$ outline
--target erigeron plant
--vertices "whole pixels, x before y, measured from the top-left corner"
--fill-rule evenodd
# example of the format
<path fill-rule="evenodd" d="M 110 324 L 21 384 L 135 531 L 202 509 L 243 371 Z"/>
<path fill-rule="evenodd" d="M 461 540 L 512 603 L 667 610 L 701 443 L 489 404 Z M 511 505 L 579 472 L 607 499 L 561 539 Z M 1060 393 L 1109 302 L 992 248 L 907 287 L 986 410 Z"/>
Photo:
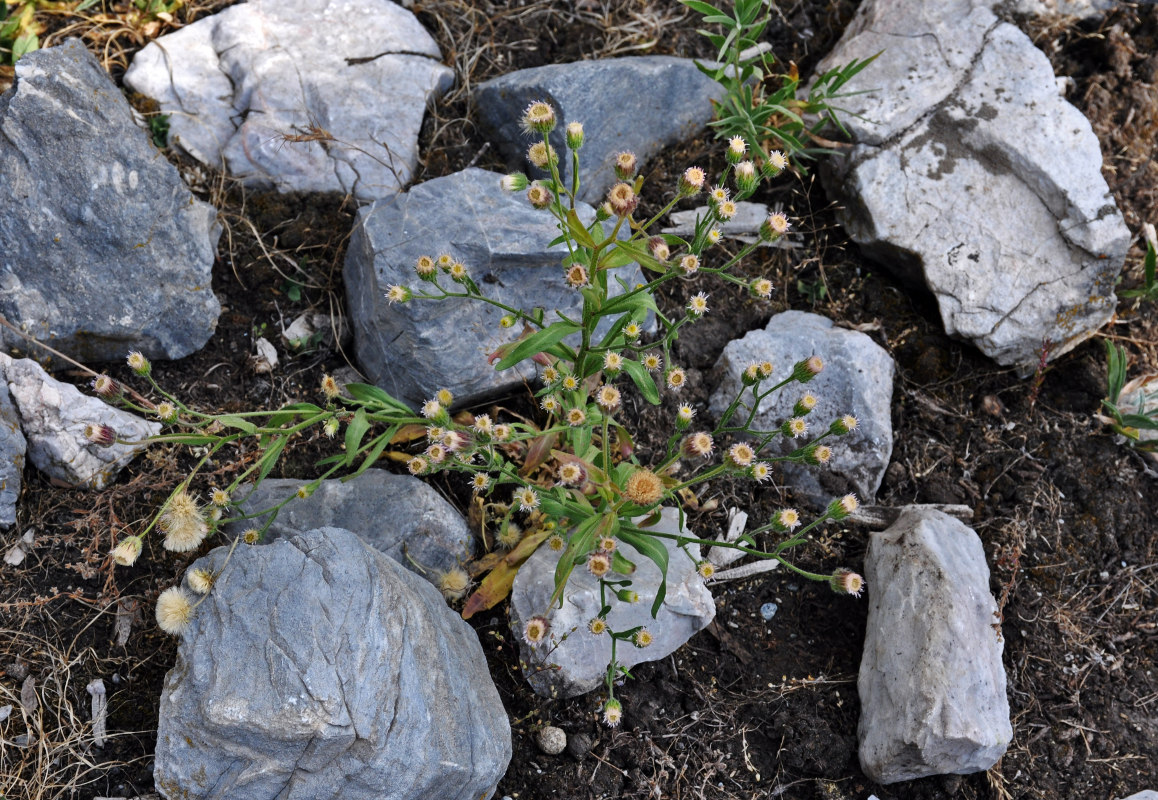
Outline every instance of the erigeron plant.
<path fill-rule="evenodd" d="M 163 399 L 155 403 L 101 375 L 93 384 L 97 394 L 169 424 L 170 431 L 152 440 L 198 447 L 199 461 L 144 530 L 119 542 L 112 555 L 117 564 L 132 564 L 140 554 L 143 537 L 159 530 L 167 549 L 182 553 L 195 549 L 224 522 L 267 516 L 265 527 L 292 496 L 276 506 L 242 516 L 234 498 L 241 485 L 264 480 L 292 438 L 317 427 L 332 438 L 344 429 L 344 451 L 320 462 L 325 471 L 295 495 L 307 498 L 323 480 L 342 471 L 352 478 L 379 460 L 392 442 L 425 439 L 423 452 L 407 456 L 408 472 L 421 477 L 448 470 L 465 476 L 493 526 L 496 551 L 487 556 L 489 572 L 464 604 L 464 618 L 505 598 L 519 566 L 542 544 L 559 554 L 550 606 L 526 623 L 522 635 L 531 648 L 552 644 L 550 610 L 561 603 L 574 570 L 583 568 L 598 580 L 602 608 L 581 634 L 611 638 L 604 721 L 615 726 L 623 713 L 613 691 L 622 669 L 615 656 L 620 643 L 646 649 L 654 639 L 647 627 L 614 630 L 608 620 L 614 604 L 639 602 L 631 577 L 636 567 L 619 546 L 624 543 L 655 564 L 663 576 L 650 612 L 655 617 L 665 599 L 669 552 L 663 542 L 730 547 L 757 558 L 774 559 L 802 577 L 827 582 L 837 593 L 860 595 L 864 580 L 846 568 L 822 575 L 798 568 L 788 557 L 819 524 L 848 517 L 858 506 L 854 495 L 834 499 L 822 515 L 805 525 L 795 508 L 780 509 L 767 523 L 729 542 L 659 532 L 653 528 L 665 503 L 679 505 L 680 494 L 722 476 L 767 482 L 773 461 L 790 461 L 821 466 L 832 457 L 829 439 L 849 433 L 858 423 L 851 415 L 810 425 L 817 398 L 804 389 L 790 417 L 772 431 L 751 428 L 761 401 L 774 392 L 809 384 L 825 367 L 816 354 L 780 371 L 769 361 L 754 363 L 743 372 L 741 389 L 714 426 L 696 425 L 696 408 L 681 403 L 673 415 L 670 434 L 655 464 L 638 463 L 623 394 L 632 390 L 654 406 L 684 387 L 688 375 L 672 358 L 672 345 L 680 332 L 710 312 L 710 295 L 698 291 L 680 313 L 668 318 L 656 304 L 656 291 L 666 283 L 706 275 L 746 287 L 757 299 L 771 296 L 771 281 L 735 276 L 732 271 L 757 245 L 752 243 L 731 257 L 713 250 L 719 224 L 787 163 L 775 152 L 757 169 L 741 136 L 729 140 L 724 171 L 710 187 L 704 170 L 692 166 L 682 174 L 673 200 L 646 221 L 635 217 L 643 184 L 632 153 L 616 156 L 617 183 L 591 223 L 584 225 L 576 212 L 583 130 L 577 122 L 566 126 L 567 155 L 572 161 L 569 185 L 560 178 L 557 155 L 547 142 L 556 114 L 548 103 L 536 102 L 524 114 L 525 129 L 540 137 L 527 154 L 551 176 L 535 183 L 518 173 L 503 178 L 502 189 L 525 192 L 529 203 L 555 216 L 567 253 L 560 265 L 569 285 L 584 298 L 581 315 L 573 319 L 558 311 L 516 308 L 485 296 L 466 265 L 449 252 L 418 258 L 415 286 L 390 286 L 386 296 L 392 304 L 453 298 L 487 303 L 503 310 L 501 326 L 518 334 L 490 356 L 498 370 L 530 360 L 542 367 L 536 398 L 546 417 L 542 426 L 522 419 L 496 420 L 485 414 L 451 413 L 455 397 L 441 389 L 416 413 L 375 386 L 321 381 L 325 406 L 304 402 L 269 411 L 213 415 L 191 409 L 156 383 L 148 360 L 134 352 L 128 364 Z M 183 586 L 166 590 L 157 603 L 157 620 L 164 631 L 180 633 L 221 575 L 192 570 Z M 229 445 L 255 439 L 261 454 L 224 486 L 208 489 L 205 502 L 194 495 L 195 476 Z M 648 232 L 678 202 L 707 192 L 709 204 L 690 239 Z M 647 281 L 612 292 L 612 269 L 637 262 L 648 274 Z M 471 576 L 454 569 L 435 581 L 451 600 L 470 592 Z M 789 218 L 776 212 L 763 223 L 759 239 L 774 242 L 790 230 Z M 252 527 L 232 542 L 257 543 L 265 529 Z M 694 564 L 702 578 L 712 578 L 715 567 L 704 559 Z M 115 442 L 115 432 L 93 429 L 92 441 Z M 791 452 L 772 455 L 777 441 L 791 442 Z M 644 335 L 649 315 L 657 321 L 658 335 Z M 759 545 L 764 534 L 775 539 L 770 548 Z"/>

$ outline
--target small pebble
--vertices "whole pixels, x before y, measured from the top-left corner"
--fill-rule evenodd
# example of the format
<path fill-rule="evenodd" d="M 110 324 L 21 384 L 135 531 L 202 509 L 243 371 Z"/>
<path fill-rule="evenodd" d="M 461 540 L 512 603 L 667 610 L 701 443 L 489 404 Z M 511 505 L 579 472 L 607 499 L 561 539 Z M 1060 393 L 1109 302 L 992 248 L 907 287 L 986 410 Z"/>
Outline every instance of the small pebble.
<path fill-rule="evenodd" d="M 801 585 L 794 583 L 790 583 L 786 585 L 786 590 L 793 592 L 799 591 Z"/>
<path fill-rule="evenodd" d="M 583 761 L 591 749 L 594 743 L 591 737 L 585 734 L 580 733 L 571 737 L 567 745 L 567 751 L 569 755 L 578 761 Z"/>
<path fill-rule="evenodd" d="M 536 739 L 539 749 L 546 754 L 551 755 L 556 755 L 564 751 L 567 745 L 567 737 L 565 732 L 560 728 L 551 726 L 547 726 L 540 729 L 536 735 Z"/>
<path fill-rule="evenodd" d="M 771 602 L 763 604 L 760 608 L 760 616 L 766 621 L 770 621 L 774 617 L 778 610 L 778 604 Z"/>

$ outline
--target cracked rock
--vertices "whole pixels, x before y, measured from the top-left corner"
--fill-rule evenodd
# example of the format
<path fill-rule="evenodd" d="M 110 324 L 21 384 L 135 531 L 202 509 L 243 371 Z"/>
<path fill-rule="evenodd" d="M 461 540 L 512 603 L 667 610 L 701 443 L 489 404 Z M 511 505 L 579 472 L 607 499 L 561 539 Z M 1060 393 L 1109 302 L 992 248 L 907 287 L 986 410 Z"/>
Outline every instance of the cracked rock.
<path fill-rule="evenodd" d="M 397 475 L 378 469 L 370 469 L 349 481 L 324 480 L 309 498 L 292 500 L 281 509 L 267 531 L 265 541 L 297 534 L 320 527 L 337 527 L 352 531 L 368 544 L 436 584 L 441 573 L 473 557 L 475 541 L 464 519 L 441 495 L 422 481 L 409 475 Z M 238 510 L 248 515 L 272 507 L 292 496 L 309 481 L 289 479 L 267 479 L 243 500 Z M 230 534 L 236 534 L 247 527 L 262 527 L 268 515 L 230 524 Z"/>
<path fill-rule="evenodd" d="M 536 375 L 527 362 L 499 373 L 487 359 L 490 354 L 519 335 L 520 331 L 503 329 L 498 323 L 504 312 L 483 302 L 461 299 L 411 301 L 390 306 L 384 295 L 392 285 L 413 286 L 417 292 L 429 286 L 418 279 L 414 267 L 419 256 L 447 253 L 462 261 L 486 297 L 529 312 L 537 306 L 548 310 L 547 322 L 555 322 L 554 309 L 576 320 L 582 313 L 582 296 L 566 284 L 561 263 L 567 252 L 564 245 L 547 246 L 558 234 L 555 218 L 546 211 L 533 209 L 522 195 L 500 190 L 500 174 L 473 168 L 414 186 L 409 191 L 361 209 L 347 252 L 344 275 L 357 356 L 365 373 L 382 389 L 415 408 L 442 387 L 453 392 L 457 405 L 465 405 L 518 388 Z M 642 280 L 638 266 L 632 264 L 613 271 L 630 286 Z M 594 218 L 594 209 L 580 202 L 575 210 L 585 225 Z M 608 281 L 613 295 L 623 291 L 612 279 Z M 443 286 L 456 288 L 444 275 Z"/>
<path fill-rule="evenodd" d="M 886 784 L 940 774 L 966 774 L 990 769 L 1005 752 L 1012 738 L 998 609 L 989 589 L 989 571 L 980 537 L 963 523 L 935 509 L 908 507 L 889 530 L 872 534 L 864 563 L 869 604 L 865 643 L 858 680 L 861 714 L 858 733 L 860 762 L 865 773 L 874 781 Z"/>
<path fill-rule="evenodd" d="M 85 429 L 88 424 L 108 425 L 116 431 L 118 439 L 137 442 L 160 432 L 161 425 L 108 405 L 98 398 L 82 394 L 75 386 L 54 380 L 36 362 L 29 359 L 16 360 L 0 353 L 0 367 L 19 416 L 27 442 L 27 457 L 44 475 L 69 485 L 101 490 L 146 446 L 142 443 L 101 446 L 85 438 Z"/>
<path fill-rule="evenodd" d="M 366 203 L 395 193 L 408 183 L 417 165 L 417 139 L 427 102 L 453 85 L 453 71 L 441 64 L 439 47 L 411 12 L 388 0 L 248 0 L 161 37 L 138 52 L 125 76 L 126 85 L 156 100 L 170 121 L 170 141 L 210 167 L 224 167 L 250 187 L 283 191 L 339 191 Z"/>
<path fill-rule="evenodd" d="M 71 39 L 60 45 L 26 54 L 15 68 L 16 84 L 0 98 L 0 171 L 5 185 L 0 195 L 0 313 L 26 331 L 80 361 L 120 360 L 133 348 L 153 359 L 177 359 L 199 350 L 214 332 L 221 307 L 211 288 L 211 271 L 221 230 L 213 207 L 192 197 L 175 169 L 152 145 L 147 134 L 138 127 L 119 88 L 79 40 Z M 9 346 L 27 346 L 14 332 L 2 331 L 0 341 Z"/>
<path fill-rule="evenodd" d="M 841 221 L 867 254 L 910 283 L 927 287 L 935 296 L 946 332 L 972 343 L 997 362 L 1028 373 L 1038 364 L 1043 338 L 1051 340 L 1050 357 L 1058 357 L 1092 335 L 1110 318 L 1117 302 L 1113 290 L 1131 238 L 1100 171 L 1103 157 L 1088 121 L 1061 97 L 1049 62 L 1024 33 L 995 17 L 988 2 L 916 3 L 906 0 L 872 0 L 861 5 L 840 43 L 817 70 L 884 52 L 845 89 L 868 91 L 842 100 L 855 144 L 848 156 L 832 159 L 822 172 L 829 192 L 842 199 Z"/>
<path fill-rule="evenodd" d="M 413 800 L 424 798 L 471 800 L 489 797 L 511 758 L 510 726 L 474 631 L 448 607 L 433 587 L 345 530 L 327 527 L 275 541 L 271 546 L 238 548 L 226 565 L 228 547 L 217 548 L 192 566 L 216 572 L 225 569 L 181 636 L 176 665 L 167 675 L 161 699 L 154 776 L 158 790 L 168 799 L 281 798 L 288 800 Z"/>
<path fill-rule="evenodd" d="M 0 379 L 0 527 L 8 528 L 16 524 L 16 505 L 20 495 L 27 443 L 22 431 L 19 413 L 13 403 L 6 382 Z"/>
<path fill-rule="evenodd" d="M 512 170 L 536 172 L 526 160 L 526 150 L 536 140 L 522 133 L 522 115 L 528 104 L 542 99 L 554 105 L 559 121 L 549 140 L 560 154 L 567 153 L 564 130 L 568 122 L 582 122 L 587 132 L 581 154 L 579 199 L 596 206 L 604 200 L 606 191 L 616 182 L 613 165 L 616 152 L 634 151 L 641 165 L 664 148 L 693 136 L 713 118 L 712 100 L 721 100 L 724 93 L 720 85 L 699 71 L 692 60 L 665 56 L 640 56 L 548 65 L 509 73 L 481 84 L 474 94 L 482 123 Z M 570 158 L 560 158 L 559 169 L 563 176 L 570 176 Z"/>
<path fill-rule="evenodd" d="M 575 697 L 602 686 L 611 657 L 611 638 L 606 634 L 595 636 L 588 631 L 587 624 L 601 609 L 599 582 L 580 565 L 572 573 L 563 598 L 562 607 L 548 611 L 548 602 L 555 588 L 554 573 L 560 554 L 542 546 L 519 568 L 511 592 L 511 628 L 519 643 L 522 660 L 531 666 L 523 671 L 535 692 L 545 697 Z M 607 621 L 611 629 L 619 632 L 643 625 L 654 635 L 654 642 L 644 650 L 623 642 L 616 649 L 617 660 L 624 668 L 666 657 L 711 623 L 715 614 L 714 600 L 695 568 L 700 556 L 698 545 L 688 544 L 682 553 L 673 540 L 661 539 L 669 554 L 666 597 L 655 620 L 650 613 L 662 577 L 654 563 L 621 541 L 619 551 L 637 566 L 630 588 L 640 594 L 637 603 L 613 602 Z M 551 647 L 532 648 L 522 639 L 523 627 L 532 616 L 547 614 L 551 622 Z M 655 530 L 666 533 L 695 536 L 680 526 L 677 509 L 665 508 Z"/>
<path fill-rule="evenodd" d="M 794 364 L 817 354 L 826 364 L 822 372 L 807 385 L 791 384 L 762 399 L 750 429 L 755 430 L 774 430 L 793 415 L 793 406 L 806 393 L 812 393 L 819 402 L 806 418 L 810 432 L 802 439 L 784 441 L 784 454 L 827 429 L 831 423 L 847 413 L 858 417 L 857 428 L 846 435 L 829 437 L 825 442 L 833 451 L 831 462 L 820 468 L 785 462 L 781 464 L 786 481 L 824 505 L 834 495 L 854 490 L 862 500 L 870 501 L 876 494 L 892 456 L 891 405 L 895 365 L 890 355 L 865 334 L 837 327 L 826 317 L 798 311 L 787 311 L 773 316 L 765 329 L 752 331 L 726 345 L 715 367 L 719 385 L 710 400 L 710 412 L 718 419 L 741 390 L 741 374 L 750 363 L 771 360 L 774 366 L 772 382 L 778 382 L 789 374 Z M 743 421 L 750 406 L 751 390 L 745 390 L 748 403 L 742 401 Z M 773 448 L 772 455 L 783 454 Z"/>

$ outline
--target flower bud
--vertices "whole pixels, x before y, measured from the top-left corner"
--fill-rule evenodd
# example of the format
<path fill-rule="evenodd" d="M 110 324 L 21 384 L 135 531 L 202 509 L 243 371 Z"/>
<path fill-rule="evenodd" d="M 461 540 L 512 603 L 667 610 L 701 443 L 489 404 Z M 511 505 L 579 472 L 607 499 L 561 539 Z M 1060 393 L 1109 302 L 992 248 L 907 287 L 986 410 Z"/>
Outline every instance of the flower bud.
<path fill-rule="evenodd" d="M 824 366 L 823 360 L 818 356 L 814 355 L 795 364 L 792 377 L 797 381 L 801 383 L 806 383 L 810 381 L 823 370 Z"/>
<path fill-rule="evenodd" d="M 583 146 L 584 140 L 584 132 L 582 124 L 578 122 L 571 122 L 566 127 L 566 140 L 568 148 L 572 150 L 578 150 Z"/>
<path fill-rule="evenodd" d="M 754 385 L 761 380 L 761 376 L 758 363 L 752 362 L 746 366 L 741 375 L 741 379 L 742 385 L 746 387 Z"/>
<path fill-rule="evenodd" d="M 114 399 L 123 395 L 123 387 L 116 381 L 107 375 L 102 374 L 94 378 L 91 385 L 95 394 L 105 399 Z"/>
<path fill-rule="evenodd" d="M 399 285 L 392 285 L 386 293 L 385 298 L 389 304 L 404 303 L 411 299 L 412 295 L 410 291 L 407 287 Z"/>
<path fill-rule="evenodd" d="M 500 183 L 502 190 L 510 192 L 516 192 L 524 190 L 528 185 L 528 180 L 526 175 L 521 172 L 516 172 L 507 175 L 502 178 Z"/>
<path fill-rule="evenodd" d="M 614 214 L 611 206 L 609 202 L 606 201 L 596 208 L 596 220 L 602 222 L 611 218 Z"/>
<path fill-rule="evenodd" d="M 858 425 L 858 421 L 856 417 L 852 415 L 845 415 L 836 420 L 831 424 L 829 429 L 831 433 L 838 435 L 846 434 L 855 429 Z"/>
<path fill-rule="evenodd" d="M 556 124 L 556 114 L 554 108 L 549 104 L 543 101 L 537 101 L 530 104 L 524 111 L 522 122 L 523 130 L 529 134 L 546 134 L 552 131 Z"/>
<path fill-rule="evenodd" d="M 664 239 L 659 236 L 653 236 L 648 241 L 648 247 L 652 256 L 661 262 L 666 262 L 670 256 L 670 248 Z"/>
<path fill-rule="evenodd" d="M 728 163 L 734 165 L 742 161 L 747 150 L 747 142 L 740 136 L 735 136 L 729 139 L 729 144 L 726 153 L 726 159 Z"/>
<path fill-rule="evenodd" d="M 614 728 L 619 726 L 623 715 L 621 703 L 616 698 L 611 698 L 605 703 L 603 711 L 603 722 L 608 727 Z"/>
<path fill-rule="evenodd" d="M 759 236 L 764 241 L 773 242 L 781 238 L 790 229 L 791 224 L 787 217 L 781 212 L 777 212 L 770 215 L 762 224 L 759 230 Z"/>
<path fill-rule="evenodd" d="M 103 424 L 88 424 L 84 430 L 84 437 L 93 443 L 103 447 L 108 447 L 115 444 L 117 436 L 116 431 L 110 426 Z"/>
<path fill-rule="evenodd" d="M 116 564 L 123 566 L 129 566 L 133 565 L 139 556 L 142 550 L 142 541 L 140 537 L 132 536 L 119 541 L 112 552 L 112 556 Z"/>
<path fill-rule="evenodd" d="M 512 315 L 508 314 L 503 316 L 499 321 L 500 327 L 508 329 L 514 326 L 516 322 L 516 318 Z"/>
<path fill-rule="evenodd" d="M 541 169 L 547 169 L 549 165 L 558 163 L 558 155 L 554 148 L 545 142 L 540 141 L 530 146 L 527 153 L 527 157 L 531 164 Z"/>
<path fill-rule="evenodd" d="M 782 152 L 778 150 L 774 150 L 769 155 L 764 165 L 764 173 L 770 177 L 775 177 L 788 166 L 788 160 Z"/>
<path fill-rule="evenodd" d="M 139 375 L 146 376 L 151 373 L 151 365 L 149 361 L 143 354 L 138 351 L 131 351 L 127 358 L 127 363 L 130 368 Z"/>
<path fill-rule="evenodd" d="M 830 588 L 836 593 L 859 597 L 863 591 L 865 582 L 862 576 L 846 568 L 840 568 L 834 571 L 829 581 Z"/>
<path fill-rule="evenodd" d="M 703 188 L 706 178 L 704 171 L 698 167 L 688 167 L 680 178 L 678 185 L 678 191 L 680 196 L 685 197 L 689 197 L 699 193 Z"/>
<path fill-rule="evenodd" d="M 535 209 L 543 209 L 549 207 L 553 199 L 551 192 L 540 182 L 536 181 L 529 188 L 526 194 L 527 199 Z"/>
<path fill-rule="evenodd" d="M 859 503 L 855 494 L 848 494 L 840 498 L 832 500 L 827 509 L 827 516 L 834 520 L 840 520 L 848 517 L 858 509 Z"/>
<path fill-rule="evenodd" d="M 629 151 L 625 151 L 617 154 L 615 159 L 614 170 L 617 177 L 622 181 L 630 181 L 634 176 L 637 169 L 637 159 L 635 154 Z"/>
<path fill-rule="evenodd" d="M 734 170 L 734 176 L 737 188 L 742 195 L 746 195 L 754 191 L 758 184 L 759 180 L 754 163 L 749 160 L 744 160 L 736 164 Z"/>
<path fill-rule="evenodd" d="M 793 410 L 794 416 L 799 417 L 805 416 L 813 410 L 818 402 L 816 397 L 810 394 L 806 394 L 795 403 Z"/>
<path fill-rule="evenodd" d="M 618 183 L 610 190 L 607 201 L 611 210 L 617 217 L 629 217 L 638 204 L 638 198 L 630 185 L 626 183 Z"/>
<path fill-rule="evenodd" d="M 418 257 L 415 268 L 416 273 L 422 280 L 433 281 L 437 278 L 437 266 L 434 260 L 428 254 Z"/>
<path fill-rule="evenodd" d="M 639 601 L 639 594 L 633 590 L 627 589 L 620 589 L 615 591 L 616 596 L 620 601 L 628 603 L 635 603 Z"/>
<path fill-rule="evenodd" d="M 748 289 L 753 296 L 760 299 L 769 299 L 774 287 L 771 281 L 767 279 L 761 278 L 752 281 Z"/>

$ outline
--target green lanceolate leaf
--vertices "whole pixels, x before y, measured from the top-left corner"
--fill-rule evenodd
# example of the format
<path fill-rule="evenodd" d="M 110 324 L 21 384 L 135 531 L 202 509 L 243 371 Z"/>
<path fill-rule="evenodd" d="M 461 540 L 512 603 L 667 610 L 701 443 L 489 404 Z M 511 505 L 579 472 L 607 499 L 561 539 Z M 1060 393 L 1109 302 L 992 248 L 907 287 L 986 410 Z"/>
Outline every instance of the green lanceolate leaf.
<path fill-rule="evenodd" d="M 364 408 L 359 408 L 350 422 L 347 426 L 344 440 L 346 452 L 345 461 L 347 466 L 353 462 L 363 438 L 370 427 Z"/>
<path fill-rule="evenodd" d="M 345 385 L 345 389 L 356 401 L 379 406 L 402 413 L 408 416 L 414 415 L 412 410 L 377 386 L 359 383 L 350 383 Z"/>
<path fill-rule="evenodd" d="M 217 416 L 217 421 L 225 427 L 233 428 L 241 431 L 249 435 L 254 435 L 257 429 L 255 425 L 247 420 L 241 417 L 230 415 Z"/>
<path fill-rule="evenodd" d="M 579 524 L 572 536 L 557 565 L 555 573 L 555 590 L 547 607 L 552 608 L 561 603 L 566 584 L 578 559 L 587 554 L 592 548 L 597 537 L 614 535 L 614 531 L 618 526 L 618 519 L 613 513 L 590 517 Z"/>
<path fill-rule="evenodd" d="M 594 248 L 597 244 L 580 220 L 575 211 L 572 209 L 568 211 L 566 219 L 568 229 L 571 234 L 578 243 L 585 247 Z"/>
<path fill-rule="evenodd" d="M 505 370 L 524 360 L 557 344 L 566 337 L 579 331 L 580 327 L 572 323 L 556 322 L 518 342 L 496 365 L 496 370 Z"/>
<path fill-rule="evenodd" d="M 369 450 L 363 462 L 355 472 L 342 480 L 350 480 L 360 475 L 377 462 L 385 448 L 390 443 L 400 426 L 393 426 L 384 434 L 378 437 L 373 446 Z"/>
<path fill-rule="evenodd" d="M 659 539 L 648 535 L 642 532 L 625 529 L 621 529 L 618 535 L 621 540 L 655 563 L 661 574 L 661 582 L 651 609 L 651 615 L 655 619 L 666 597 L 666 583 L 668 564 L 668 550 Z"/>
<path fill-rule="evenodd" d="M 653 379 L 640 362 L 629 359 L 624 359 L 624 368 L 646 400 L 653 405 L 659 405 L 661 401 L 658 390 Z"/>
<path fill-rule="evenodd" d="M 272 444 L 263 455 L 260 464 L 258 475 L 255 481 L 258 485 L 265 479 L 276 464 L 289 439 L 286 435 L 275 438 Z"/>

